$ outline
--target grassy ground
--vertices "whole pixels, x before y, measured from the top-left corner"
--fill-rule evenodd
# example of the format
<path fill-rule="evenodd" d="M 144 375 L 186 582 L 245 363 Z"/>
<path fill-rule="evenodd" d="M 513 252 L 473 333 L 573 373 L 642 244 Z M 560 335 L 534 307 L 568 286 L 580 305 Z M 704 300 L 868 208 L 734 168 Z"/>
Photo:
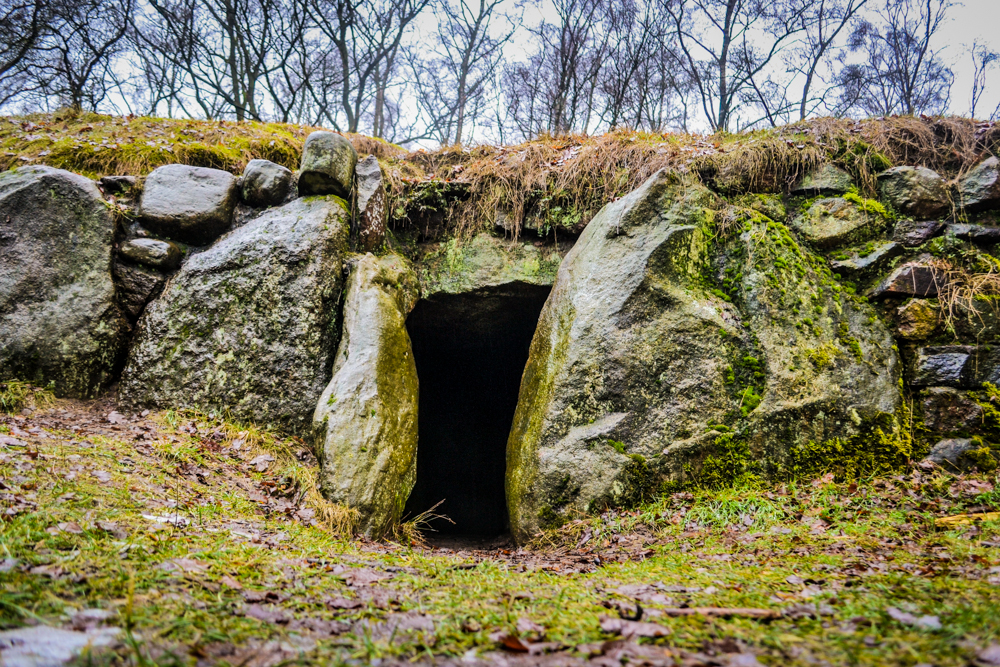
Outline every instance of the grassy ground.
<path fill-rule="evenodd" d="M 118 415 L 109 403 L 58 401 L 25 415 L 0 416 L 0 495 L 4 512 L 0 535 L 0 622 L 6 629 L 31 624 L 84 628 L 104 624 L 122 629 L 117 647 L 97 661 L 131 665 L 220 664 L 236 665 L 405 663 L 565 664 L 804 665 L 947 665 L 990 664 L 989 646 L 1000 641 L 1000 523 L 995 519 L 951 524 L 938 519 L 962 513 L 983 514 L 1000 510 L 995 480 L 980 476 L 955 477 L 916 467 L 896 477 L 839 484 L 828 478 L 773 488 L 748 488 L 673 494 L 641 509 L 582 519 L 540 537 L 530 549 L 455 550 L 405 543 L 357 541 L 345 535 L 350 518 L 312 492 L 314 461 L 302 443 L 189 414 Z"/>

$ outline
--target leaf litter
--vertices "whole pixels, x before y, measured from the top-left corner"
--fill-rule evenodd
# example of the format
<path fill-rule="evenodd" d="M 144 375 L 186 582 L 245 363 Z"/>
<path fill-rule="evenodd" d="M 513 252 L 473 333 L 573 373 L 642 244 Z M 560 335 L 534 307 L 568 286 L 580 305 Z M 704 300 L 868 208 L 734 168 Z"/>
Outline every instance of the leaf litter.
<path fill-rule="evenodd" d="M 268 667 L 290 660 L 394 664 L 731 665 L 842 663 L 869 664 L 1000 664 L 995 638 L 995 610 L 1000 601 L 999 503 L 993 475 L 954 476 L 917 467 L 891 477 L 842 484 L 829 477 L 796 486 L 673 493 L 639 509 L 581 517 L 521 548 L 501 540 L 492 545 L 424 546 L 353 538 L 319 517 L 327 508 L 310 500 L 302 479 L 316 460 L 301 440 L 275 440 L 262 452 L 255 431 L 192 413 L 117 414 L 107 401 L 60 401 L 30 415 L 0 415 L 0 499 L 4 528 L 0 616 L 8 628 L 36 623 L 71 632 L 133 628 L 138 643 L 112 642 L 111 663 L 184 656 L 200 665 L 242 663 Z"/>

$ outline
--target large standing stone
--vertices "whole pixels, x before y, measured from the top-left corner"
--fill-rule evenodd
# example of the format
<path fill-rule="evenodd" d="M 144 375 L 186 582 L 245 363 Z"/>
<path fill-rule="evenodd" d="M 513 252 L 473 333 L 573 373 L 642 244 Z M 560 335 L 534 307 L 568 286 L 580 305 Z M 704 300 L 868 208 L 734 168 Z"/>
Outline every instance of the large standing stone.
<path fill-rule="evenodd" d="M 358 249 L 362 251 L 375 251 L 384 241 L 388 216 L 388 203 L 380 166 L 376 157 L 372 155 L 358 163 L 356 168 L 358 197 L 357 201 L 358 223 L 357 227 L 358 241 Z"/>
<path fill-rule="evenodd" d="M 1000 161 L 996 156 L 991 156 L 979 164 L 961 179 L 958 186 L 959 203 L 967 210 L 972 211 L 990 208 L 1000 203 Z"/>
<path fill-rule="evenodd" d="M 126 406 L 183 407 L 207 411 L 227 411 L 236 419 L 276 425 L 293 432 L 307 431 L 317 402 L 327 382 L 337 335 L 337 310 L 342 284 L 342 263 L 349 235 L 345 202 L 331 197 L 299 199 L 283 207 L 272 209 L 226 236 L 206 251 L 191 256 L 141 318 L 121 383 L 120 398 Z"/>
<path fill-rule="evenodd" d="M 316 131 L 308 136 L 304 145 L 298 181 L 299 195 L 333 194 L 349 200 L 354 184 L 355 169 L 358 159 L 358 155 L 352 144 L 342 135 L 326 131 Z"/>
<path fill-rule="evenodd" d="M 829 248 L 865 240 L 881 230 L 885 225 L 885 221 L 878 215 L 869 213 L 853 202 L 840 198 L 829 198 L 816 201 L 800 216 L 793 219 L 792 224 L 811 244 L 819 248 Z"/>
<path fill-rule="evenodd" d="M 790 449 L 811 442 L 820 443 L 865 432 L 877 421 L 889 422 L 901 404 L 898 360 L 891 338 L 870 307 L 837 290 L 819 259 L 797 244 L 783 224 L 754 215 L 727 236 L 718 236 L 714 222 L 719 201 L 702 186 L 687 187 L 661 171 L 632 193 L 607 207 L 591 222 L 562 264 L 534 335 L 507 450 L 507 494 L 512 532 L 522 542 L 539 528 L 609 504 L 639 500 L 655 492 L 662 477 L 677 479 L 703 471 L 722 437 L 739 437 L 764 475 L 776 472 Z M 790 311 L 806 306 L 813 316 L 808 327 L 788 319 Z"/>
<path fill-rule="evenodd" d="M 900 213 L 920 219 L 930 219 L 947 213 L 950 209 L 950 201 L 947 184 L 938 173 L 924 167 L 901 166 L 889 169 L 877 175 L 881 193 Z"/>
<path fill-rule="evenodd" d="M 196 244 L 208 244 L 230 228 L 237 197 L 237 178 L 228 172 L 214 169 L 176 164 L 156 168 L 146 179 L 139 207 L 139 215 L 144 225 L 154 232 L 182 242 Z"/>
<path fill-rule="evenodd" d="M 241 188 L 242 200 L 254 208 L 262 208 L 279 205 L 283 203 L 291 190 L 294 174 L 285 167 L 264 159 L 253 159 L 247 164 L 242 175 Z"/>
<path fill-rule="evenodd" d="M 117 307 L 111 269 L 114 222 L 95 184 L 82 176 L 40 165 L 0 173 L 0 379 L 20 378 L 44 386 L 52 381 L 59 396 L 93 397 L 111 381 L 113 370 L 123 351 L 128 324 Z"/>
<path fill-rule="evenodd" d="M 330 383 L 320 398 L 314 417 L 317 433 L 317 452 L 321 463 L 320 490 L 329 500 L 359 510 L 361 518 L 361 531 L 377 537 L 398 521 L 416 478 L 418 386 L 417 373 L 405 318 L 418 299 L 419 287 L 415 274 L 402 258 L 392 255 L 379 259 L 368 253 L 355 264 L 346 288 L 343 331 Z"/>

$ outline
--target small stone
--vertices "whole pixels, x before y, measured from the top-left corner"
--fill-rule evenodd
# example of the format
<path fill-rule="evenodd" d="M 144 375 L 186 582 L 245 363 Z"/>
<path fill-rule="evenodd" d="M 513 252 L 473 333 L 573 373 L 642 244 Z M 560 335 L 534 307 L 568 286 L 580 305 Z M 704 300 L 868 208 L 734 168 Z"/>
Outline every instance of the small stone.
<path fill-rule="evenodd" d="M 937 221 L 913 221 L 905 220 L 897 223 L 893 235 L 893 240 L 898 242 L 907 247 L 914 247 L 922 245 L 942 232 L 945 226 L 944 223 Z"/>
<path fill-rule="evenodd" d="M 920 340 L 925 339 L 932 335 L 939 323 L 939 310 L 936 303 L 925 299 L 912 299 L 897 309 L 897 335 L 908 340 Z"/>
<path fill-rule="evenodd" d="M 924 167 L 901 166 L 892 168 L 881 173 L 877 176 L 881 194 L 901 213 L 920 219 L 931 219 L 946 213 L 950 210 L 950 202 L 947 184 L 938 173 Z"/>
<path fill-rule="evenodd" d="M 864 256 L 857 256 L 844 260 L 834 260 L 829 264 L 834 272 L 853 277 L 879 273 L 888 267 L 891 261 L 903 253 L 904 249 L 902 245 L 896 242 L 887 242 L 875 247 L 873 251 Z"/>
<path fill-rule="evenodd" d="M 994 244 L 1000 242 L 1000 227 L 969 224 L 951 224 L 947 226 L 947 233 L 955 236 L 959 238 L 981 244 Z"/>
<path fill-rule="evenodd" d="M 921 401 L 923 412 L 923 423 L 925 428 L 934 433 L 949 433 L 959 431 L 977 430 L 982 427 L 982 407 L 974 401 L 968 398 L 966 393 L 954 388 L 946 387 L 932 387 L 925 390 Z"/>
<path fill-rule="evenodd" d="M 285 201 L 291 189 L 293 181 L 293 172 L 285 167 L 267 160 L 255 159 L 248 163 L 242 175 L 241 190 L 243 201 L 255 208 L 263 208 L 280 205 Z"/>
<path fill-rule="evenodd" d="M 924 460 L 934 463 L 952 472 L 964 472 L 975 466 L 975 461 L 966 455 L 983 448 L 982 441 L 965 438 L 952 438 L 942 440 L 936 443 Z"/>
<path fill-rule="evenodd" d="M 808 196 L 842 194 L 848 191 L 854 184 L 853 180 L 848 173 L 829 163 L 824 163 L 820 168 L 803 178 L 791 191 L 792 195 Z"/>
<path fill-rule="evenodd" d="M 110 194 L 119 194 L 130 190 L 135 187 L 137 180 L 136 176 L 122 175 L 117 175 L 113 176 L 104 176 L 99 181 L 101 188 L 106 192 Z"/>
<path fill-rule="evenodd" d="M 829 198 L 816 201 L 804 214 L 792 220 L 792 225 L 813 245 L 819 248 L 830 248 L 864 240 L 881 229 L 884 223 L 880 217 L 872 216 L 854 203 L 841 198 Z"/>
<path fill-rule="evenodd" d="M 237 196 L 237 178 L 230 173 L 221 170 L 175 164 L 158 167 L 146 179 L 139 207 L 139 215 L 144 225 L 155 232 L 183 242 L 195 244 L 208 244 L 229 229 Z"/>
<path fill-rule="evenodd" d="M 115 262 L 113 273 L 118 290 L 117 294 L 120 306 L 127 316 L 134 321 L 141 313 L 146 305 L 161 292 L 166 282 L 166 277 L 158 272 L 153 270 L 120 262 Z"/>
<path fill-rule="evenodd" d="M 991 156 L 978 165 L 962 178 L 958 185 L 958 194 L 959 202 L 966 210 L 971 211 L 986 209 L 995 206 L 1000 200 L 1000 161 L 996 156 Z"/>
<path fill-rule="evenodd" d="M 358 217 L 357 233 L 358 237 L 357 250 L 364 252 L 375 251 L 384 241 L 388 208 L 381 168 L 375 156 L 369 156 L 356 165 L 358 199 L 357 203 Z"/>
<path fill-rule="evenodd" d="M 358 156 L 352 144 L 342 135 L 326 131 L 316 131 L 308 136 L 304 145 L 298 181 L 299 194 L 303 196 L 329 194 L 336 195 L 345 199 L 349 198 L 354 184 L 354 177 Z"/>
<path fill-rule="evenodd" d="M 124 243 L 119 250 L 121 255 L 135 262 L 148 266 L 165 270 L 175 269 L 180 263 L 182 254 L 177 245 L 167 241 L 149 238 L 137 238 Z"/>
<path fill-rule="evenodd" d="M 946 282 L 946 271 L 934 266 L 913 262 L 898 267 L 872 291 L 871 297 L 875 299 L 898 297 L 935 297 Z"/>
<path fill-rule="evenodd" d="M 971 346 L 935 346 L 935 347 L 918 348 L 912 367 L 911 387 L 936 386 L 959 387 L 963 386 L 964 376 L 963 372 L 975 348 Z"/>

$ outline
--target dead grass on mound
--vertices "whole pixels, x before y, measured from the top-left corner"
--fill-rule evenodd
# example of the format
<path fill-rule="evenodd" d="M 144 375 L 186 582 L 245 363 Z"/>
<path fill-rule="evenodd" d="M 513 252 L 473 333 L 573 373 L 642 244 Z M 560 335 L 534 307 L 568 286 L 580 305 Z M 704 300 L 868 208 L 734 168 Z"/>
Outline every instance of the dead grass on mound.
<path fill-rule="evenodd" d="M 595 138 L 582 135 L 548 136 L 513 146 L 447 147 L 434 152 L 418 151 L 393 162 L 398 165 L 408 163 L 416 173 L 401 174 L 389 181 L 397 206 L 396 223 L 406 225 L 412 212 L 406 205 L 413 194 L 427 189 L 432 182 L 464 185 L 468 195 L 450 202 L 443 213 L 449 229 L 463 235 L 491 229 L 500 210 L 514 223 L 510 233 L 518 237 L 528 217 L 537 218 L 539 228 L 582 225 L 608 203 L 631 191 L 660 168 L 696 175 L 707 185 L 726 195 L 786 191 L 806 173 L 828 160 L 849 172 L 867 196 L 875 195 L 877 173 L 895 165 L 923 165 L 949 178 L 959 177 L 1000 145 L 1000 126 L 954 117 L 895 117 L 862 121 L 824 118 L 746 134 L 689 135 L 618 130 Z"/>

